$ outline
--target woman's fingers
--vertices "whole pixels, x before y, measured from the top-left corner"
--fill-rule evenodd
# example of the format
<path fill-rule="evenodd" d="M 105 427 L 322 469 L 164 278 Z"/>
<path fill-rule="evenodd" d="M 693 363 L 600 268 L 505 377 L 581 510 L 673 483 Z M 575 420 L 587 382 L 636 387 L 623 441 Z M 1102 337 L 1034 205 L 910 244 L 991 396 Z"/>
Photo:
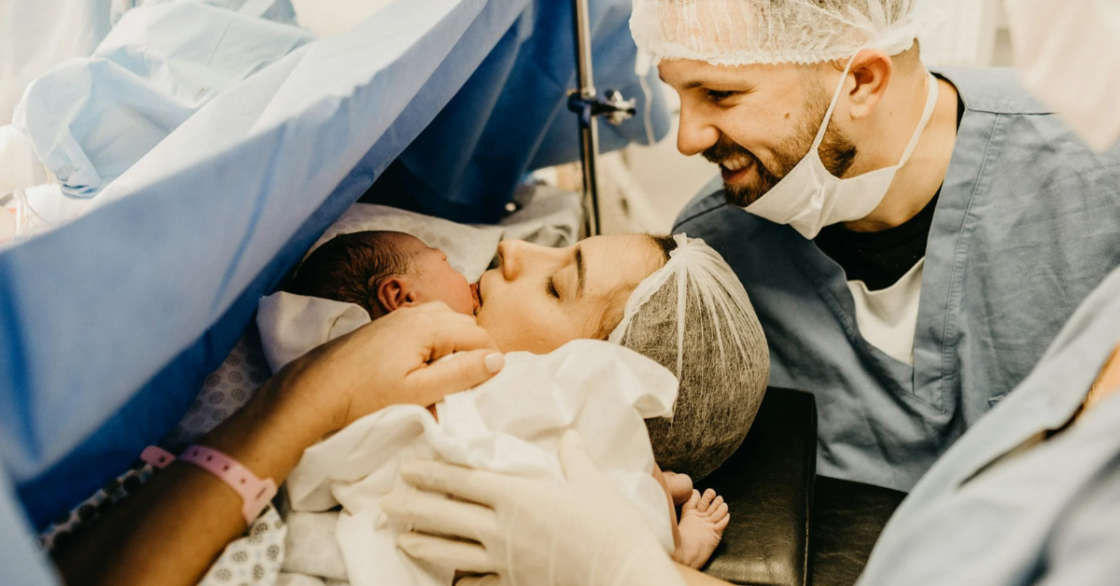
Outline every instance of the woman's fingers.
<path fill-rule="evenodd" d="M 432 321 L 430 336 L 430 355 L 429 360 L 434 361 L 447 355 L 455 353 L 483 349 L 498 350 L 497 345 L 486 330 L 477 325 L 471 317 L 460 314 L 431 314 Z"/>
<path fill-rule="evenodd" d="M 463 500 L 491 507 L 495 505 L 497 497 L 514 489 L 518 479 L 489 472 L 469 469 L 442 463 L 423 461 L 415 461 L 402 464 L 400 471 L 403 479 L 415 487 L 425 491 L 445 494 Z"/>
<path fill-rule="evenodd" d="M 411 532 L 398 536 L 398 545 L 410 556 L 442 567 L 453 568 L 459 571 L 471 573 L 488 574 L 497 570 L 486 551 L 480 544 L 448 539 Z"/>
<path fill-rule="evenodd" d="M 489 380 L 504 367 L 505 359 L 501 353 L 490 349 L 484 349 L 457 354 L 444 361 L 431 364 L 412 373 L 408 377 L 409 382 L 415 389 L 414 403 L 426 406 L 440 401 L 447 395 L 472 388 Z"/>
<path fill-rule="evenodd" d="M 383 512 L 396 522 L 411 527 L 413 531 L 459 537 L 481 542 L 487 537 L 494 534 L 496 527 L 495 511 L 486 507 L 466 502 L 451 500 L 422 492 L 409 492 L 397 491 L 381 499 L 380 506 Z"/>

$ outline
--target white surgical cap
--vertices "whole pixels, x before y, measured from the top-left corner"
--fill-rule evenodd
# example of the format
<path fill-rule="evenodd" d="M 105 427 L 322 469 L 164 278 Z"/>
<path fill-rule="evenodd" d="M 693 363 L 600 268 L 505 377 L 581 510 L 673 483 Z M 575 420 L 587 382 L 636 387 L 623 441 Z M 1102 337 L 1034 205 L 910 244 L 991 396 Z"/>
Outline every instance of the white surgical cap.
<path fill-rule="evenodd" d="M 646 420 L 657 463 L 664 469 L 687 474 L 698 480 L 708 476 L 736 451 L 748 432 L 763 398 L 769 380 L 769 355 L 763 331 L 740 280 L 720 255 L 701 240 L 676 235 L 677 246 L 666 265 L 642 282 L 629 297 L 622 320 L 608 339 L 657 361 L 677 375 L 681 386 L 672 417 Z"/>
<path fill-rule="evenodd" d="M 656 59 L 684 59 L 704 61 L 716 65 L 738 65 L 792 63 L 807 64 L 850 58 L 863 48 L 875 48 L 894 55 L 910 49 L 919 32 L 924 19 L 915 17 L 914 10 L 919 0 L 634 0 L 631 29 L 638 47 Z"/>

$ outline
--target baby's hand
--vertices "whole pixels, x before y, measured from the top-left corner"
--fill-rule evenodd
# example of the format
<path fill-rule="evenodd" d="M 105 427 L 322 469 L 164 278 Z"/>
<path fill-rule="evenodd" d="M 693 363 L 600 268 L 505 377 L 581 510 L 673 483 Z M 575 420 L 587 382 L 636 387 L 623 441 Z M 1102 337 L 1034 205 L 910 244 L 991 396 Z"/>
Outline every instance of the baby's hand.
<path fill-rule="evenodd" d="M 679 525 L 680 543 L 672 558 L 677 562 L 695 569 L 701 569 L 707 562 L 721 541 L 722 535 L 730 520 L 728 505 L 711 488 L 702 494 L 698 490 L 693 490 L 691 496 L 682 507 Z"/>

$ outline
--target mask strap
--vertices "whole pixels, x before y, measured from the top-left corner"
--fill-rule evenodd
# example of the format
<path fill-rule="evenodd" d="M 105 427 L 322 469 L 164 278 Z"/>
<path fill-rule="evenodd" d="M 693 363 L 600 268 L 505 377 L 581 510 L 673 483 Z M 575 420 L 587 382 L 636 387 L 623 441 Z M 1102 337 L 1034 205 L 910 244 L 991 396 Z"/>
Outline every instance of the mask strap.
<path fill-rule="evenodd" d="M 923 114 L 917 129 L 900 160 L 898 166 L 904 165 L 909 159 L 916 148 L 925 129 L 931 120 L 937 104 L 939 95 L 939 85 L 935 76 L 929 73 L 929 81 L 930 87 L 928 92 L 927 101 Z"/>
<path fill-rule="evenodd" d="M 845 68 L 842 74 L 840 83 L 835 91 L 829 107 L 823 119 L 812 147 L 809 153 L 816 153 L 823 142 L 829 124 L 835 109 L 838 104 L 839 98 L 844 88 L 847 76 L 853 64 L 855 59 L 864 48 L 860 48 L 851 58 Z"/>

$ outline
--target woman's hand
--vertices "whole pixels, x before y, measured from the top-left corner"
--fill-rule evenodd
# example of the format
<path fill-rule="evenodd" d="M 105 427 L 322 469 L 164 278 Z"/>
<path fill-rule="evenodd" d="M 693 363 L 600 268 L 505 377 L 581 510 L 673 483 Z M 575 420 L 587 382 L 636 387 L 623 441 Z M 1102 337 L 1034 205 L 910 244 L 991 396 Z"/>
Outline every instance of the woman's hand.
<path fill-rule="evenodd" d="M 413 404 L 428 406 L 440 401 L 445 395 L 466 390 L 484 382 L 502 369 L 504 359 L 489 335 L 469 316 L 454 312 L 441 301 L 398 310 L 307 354 L 278 373 L 281 397 L 320 414 L 323 433 L 337 431 L 355 420 L 393 404 Z M 454 353 L 462 353 L 448 360 L 436 362 Z"/>
<path fill-rule="evenodd" d="M 443 304 L 430 304 L 398 311 L 308 354 L 276 374 L 246 405 L 198 442 L 229 455 L 260 477 L 282 483 L 308 446 L 356 419 L 398 402 L 431 405 L 447 394 L 472 388 L 493 376 L 505 363 L 487 334 L 469 317 L 454 313 Z M 132 584 L 195 585 L 224 546 L 245 530 L 241 497 L 221 480 L 194 465 L 175 462 L 54 554 L 67 584 Z M 448 361 L 432 363 L 455 352 L 465 353 Z"/>

